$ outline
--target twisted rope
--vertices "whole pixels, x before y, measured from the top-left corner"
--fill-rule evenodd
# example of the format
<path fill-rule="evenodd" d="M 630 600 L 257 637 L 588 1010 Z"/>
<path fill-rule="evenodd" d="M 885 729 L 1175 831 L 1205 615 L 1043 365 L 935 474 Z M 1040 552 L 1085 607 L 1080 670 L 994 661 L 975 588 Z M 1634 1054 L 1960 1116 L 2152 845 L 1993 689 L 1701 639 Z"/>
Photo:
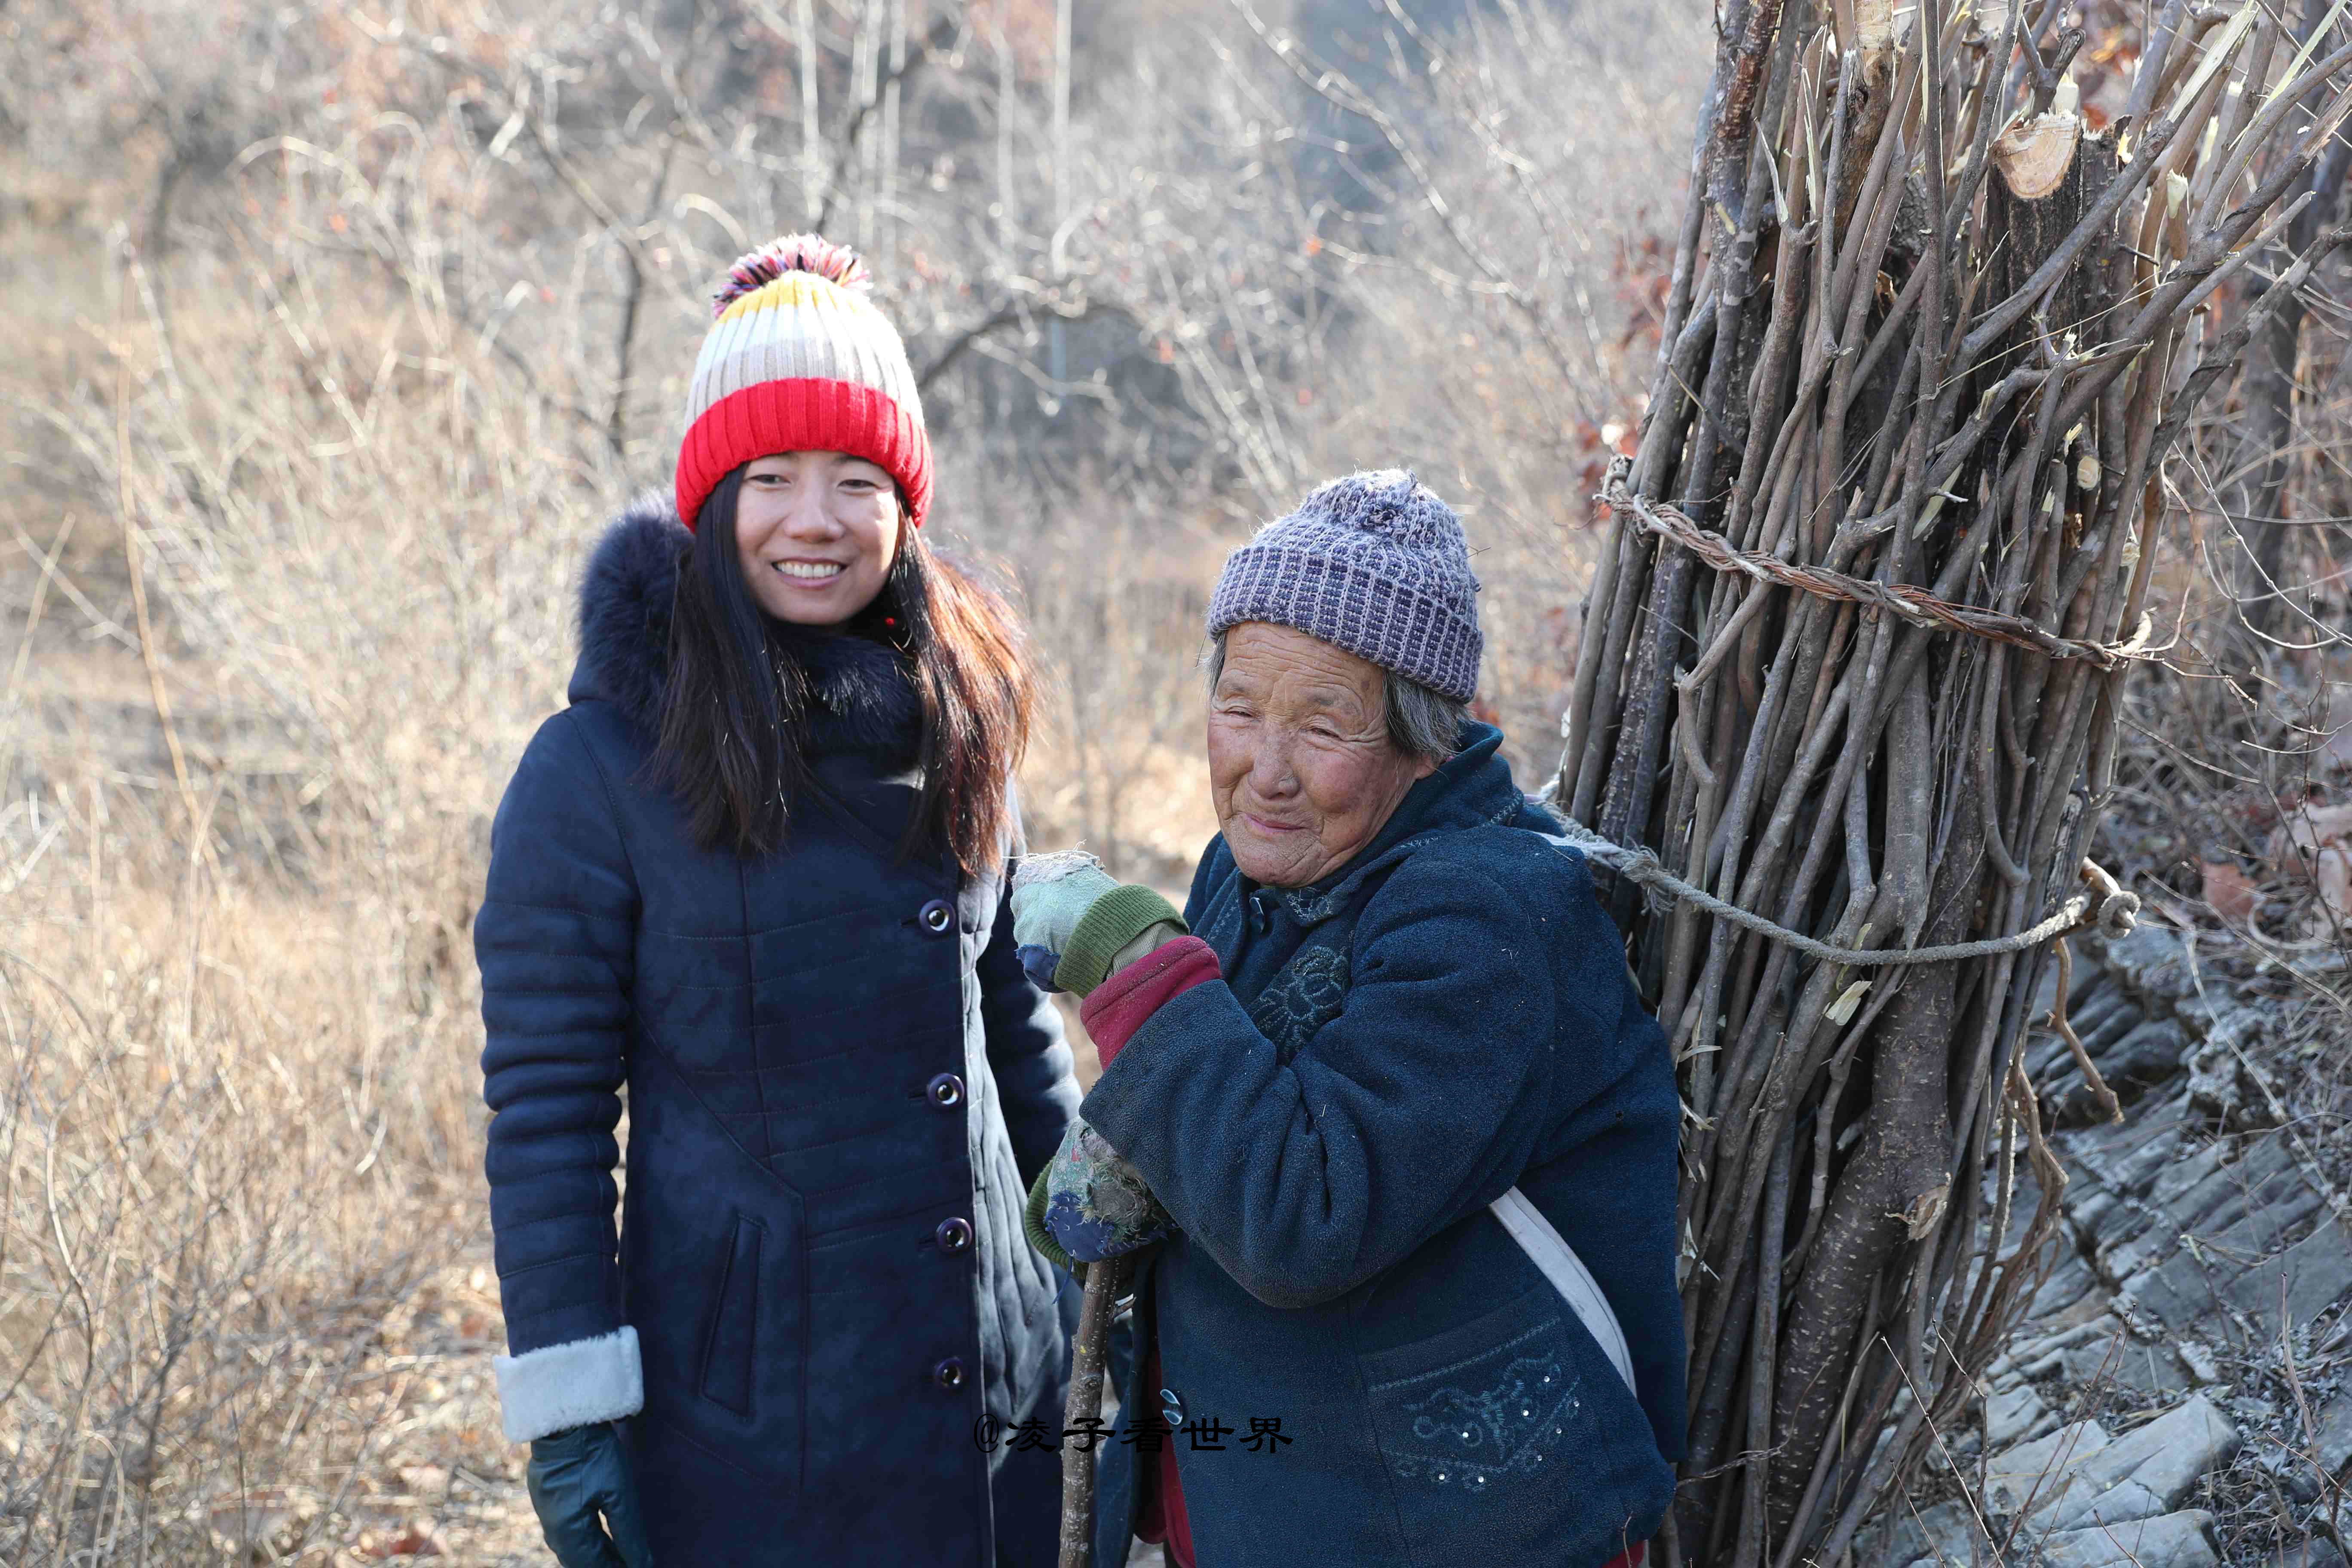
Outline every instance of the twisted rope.
<path fill-rule="evenodd" d="M 2061 637 L 2026 617 L 1939 599 L 1915 584 L 1887 584 L 1738 549 L 1720 534 L 1706 531 L 1674 507 L 1649 501 L 1627 487 L 1630 461 L 1621 457 L 1613 460 L 1599 500 L 1630 514 L 1644 528 L 1682 546 L 1717 572 L 1734 572 L 1833 600 L 1851 602 L 1889 612 L 1914 625 L 1954 630 L 2025 648 L 2055 658 L 2081 658 L 2108 670 L 2142 657 L 2153 621 L 2144 616 L 2138 632 L 2126 642 L 2109 644 Z"/>
<path fill-rule="evenodd" d="M 2136 894 L 2121 889 L 2106 890 L 2095 906 L 2089 894 L 2074 895 L 2048 918 L 2023 931 L 1965 942 L 1922 948 L 1867 950 L 1838 947 L 1790 929 L 1720 899 L 1669 872 L 1651 849 L 1619 846 L 1562 816 L 1555 806 L 1550 814 L 1561 824 L 1558 837 L 1643 887 L 1670 895 L 1820 961 L 1853 966 L 1895 966 L 1959 961 L 2021 951 L 2095 923 L 2109 938 L 2118 938 L 2131 931 L 2141 901 Z"/>

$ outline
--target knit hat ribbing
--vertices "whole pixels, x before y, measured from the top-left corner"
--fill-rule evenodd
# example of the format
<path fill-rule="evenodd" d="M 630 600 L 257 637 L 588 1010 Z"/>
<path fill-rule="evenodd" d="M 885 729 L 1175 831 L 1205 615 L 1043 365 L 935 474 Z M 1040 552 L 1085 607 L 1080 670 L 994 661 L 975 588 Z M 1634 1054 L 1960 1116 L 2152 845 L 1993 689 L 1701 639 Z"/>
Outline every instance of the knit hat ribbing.
<path fill-rule="evenodd" d="M 1456 514 L 1406 469 L 1356 473 L 1315 489 L 1290 515 L 1266 525 L 1228 557 L 1210 603 L 1207 631 L 1214 638 L 1243 620 L 1287 625 L 1456 700 L 1467 702 L 1475 692 L 1483 644 L 1475 601 L 1480 586 L 1470 567 L 1466 542 Z"/>
<path fill-rule="evenodd" d="M 870 277 L 856 253 L 812 235 L 782 237 L 738 259 L 714 302 L 715 324 L 704 339 L 688 394 L 675 486 L 678 515 L 690 529 L 711 489 L 730 470 L 760 457 L 792 450 L 841 451 L 873 461 L 894 476 L 919 528 L 932 499 L 931 453 L 914 374 L 898 331 L 869 299 Z"/>

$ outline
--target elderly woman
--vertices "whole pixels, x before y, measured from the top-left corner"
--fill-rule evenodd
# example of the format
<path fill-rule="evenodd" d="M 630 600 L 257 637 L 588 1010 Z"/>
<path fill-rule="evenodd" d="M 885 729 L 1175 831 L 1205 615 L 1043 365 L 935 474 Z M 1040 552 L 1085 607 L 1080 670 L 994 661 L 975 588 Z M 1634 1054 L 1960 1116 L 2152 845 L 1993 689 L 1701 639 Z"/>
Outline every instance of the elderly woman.
<path fill-rule="evenodd" d="M 1677 1102 L 1665 1041 L 1641 1005 L 1582 858 L 1546 837 L 1553 824 L 1516 788 L 1494 728 L 1465 719 L 1482 646 L 1466 547 L 1454 514 L 1409 474 L 1383 471 L 1333 481 L 1230 557 L 1212 601 L 1207 753 L 1220 832 L 1199 863 L 1185 911 L 1093 870 L 1015 888 L 1016 936 L 1031 971 L 1076 992 L 1105 1069 L 1032 1200 L 1032 1215 L 1081 1262 L 1130 1253 L 1139 1364 L 1120 1394 L 1130 1420 L 1108 1447 L 1094 1537 L 1099 1563 L 1123 1563 L 1131 1533 L 1165 1543 L 1178 1565 L 1458 1564 L 1588 1568 L 1640 1559 L 1668 1505 L 1683 1439 L 1685 1344 L 1674 1269 Z M 1516 1233 L 1551 1230 L 1590 1271 L 1578 1303 Z"/>

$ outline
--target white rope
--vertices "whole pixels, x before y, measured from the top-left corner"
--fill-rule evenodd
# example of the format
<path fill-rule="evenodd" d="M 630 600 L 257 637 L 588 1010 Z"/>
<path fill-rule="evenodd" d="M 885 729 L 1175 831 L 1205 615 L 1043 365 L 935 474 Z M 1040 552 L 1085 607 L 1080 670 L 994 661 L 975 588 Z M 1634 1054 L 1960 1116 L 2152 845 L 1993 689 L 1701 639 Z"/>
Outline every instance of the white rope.
<path fill-rule="evenodd" d="M 1927 948 L 1867 950 L 1836 947 L 1726 901 L 1669 872 L 1649 848 L 1622 847 L 1569 819 L 1547 801 L 1546 807 L 1562 831 L 1546 837 L 1621 873 L 1640 885 L 1661 891 L 1821 961 L 1855 966 L 1910 965 L 1958 961 L 2026 950 L 2093 922 L 2093 900 L 2087 893 L 2073 896 L 2053 914 L 2023 932 Z M 2140 901 L 2136 894 L 2120 890 L 2105 895 L 2097 906 L 2095 923 L 2112 939 L 2130 932 Z"/>

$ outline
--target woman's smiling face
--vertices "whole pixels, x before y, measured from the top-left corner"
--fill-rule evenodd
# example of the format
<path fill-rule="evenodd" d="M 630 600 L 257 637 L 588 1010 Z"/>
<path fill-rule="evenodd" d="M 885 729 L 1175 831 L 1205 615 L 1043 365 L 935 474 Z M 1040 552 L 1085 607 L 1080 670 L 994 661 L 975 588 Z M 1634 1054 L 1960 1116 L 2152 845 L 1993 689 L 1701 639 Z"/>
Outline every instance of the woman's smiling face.
<path fill-rule="evenodd" d="M 1246 621 L 1229 629 L 1207 722 L 1207 747 L 1213 805 L 1227 846 L 1242 873 L 1261 884 L 1284 888 L 1307 886 L 1342 867 L 1373 840 L 1416 781 L 1434 771 L 1436 763 L 1401 751 L 1388 735 L 1384 673 L 1368 660 L 1287 626 Z"/>
<path fill-rule="evenodd" d="M 887 471 L 871 461 L 839 452 L 804 451 L 767 455 L 745 466 L 736 503 L 736 540 L 741 569 L 754 598 L 765 613 L 781 621 L 805 626 L 839 626 L 865 609 L 879 594 L 895 562 L 903 521 L 894 482 Z"/>

